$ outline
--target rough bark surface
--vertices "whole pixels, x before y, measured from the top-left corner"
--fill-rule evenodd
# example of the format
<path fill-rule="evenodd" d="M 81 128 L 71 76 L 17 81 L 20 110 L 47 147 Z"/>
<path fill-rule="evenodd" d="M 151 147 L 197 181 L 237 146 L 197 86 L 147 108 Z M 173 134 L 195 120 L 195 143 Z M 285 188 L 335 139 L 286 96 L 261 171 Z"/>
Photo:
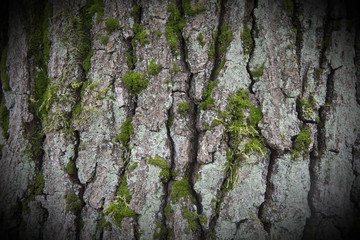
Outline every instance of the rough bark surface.
<path fill-rule="evenodd" d="M 123 0 L 25 1 L 10 1 L 2 11 L 0 47 L 2 51 L 1 66 L 0 146 L 1 150 L 0 173 L 0 229 L 5 239 L 356 239 L 360 234 L 360 27 L 356 5 L 349 1 L 251 0 L 163 0 Z"/>

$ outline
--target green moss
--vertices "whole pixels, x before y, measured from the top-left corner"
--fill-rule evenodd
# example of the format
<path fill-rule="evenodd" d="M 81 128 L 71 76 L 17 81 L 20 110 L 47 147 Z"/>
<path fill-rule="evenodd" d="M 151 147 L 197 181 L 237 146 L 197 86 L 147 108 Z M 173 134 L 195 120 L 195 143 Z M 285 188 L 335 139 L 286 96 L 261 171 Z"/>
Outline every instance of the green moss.
<path fill-rule="evenodd" d="M 128 188 L 126 176 L 124 176 L 122 180 L 120 182 L 120 186 L 118 191 L 118 195 L 114 201 L 110 203 L 105 207 L 103 211 L 105 215 L 110 217 L 114 221 L 115 225 L 121 228 L 121 223 L 124 217 L 130 217 L 135 218 L 135 212 L 128 207 L 128 205 L 132 197 L 132 196 Z"/>
<path fill-rule="evenodd" d="M 204 40 L 203 34 L 200 32 L 197 36 L 197 38 L 196 38 L 199 44 L 203 47 L 204 46 L 206 42 Z"/>
<path fill-rule="evenodd" d="M 71 192 L 67 195 L 66 196 L 66 212 L 68 212 L 70 211 L 75 214 L 78 214 L 81 209 L 82 205 L 80 200 L 78 196 L 78 195 L 75 194 L 75 192 Z"/>
<path fill-rule="evenodd" d="M 90 61 L 93 54 L 93 49 L 91 49 L 86 57 L 83 62 L 83 68 L 87 74 L 88 70 L 89 71 L 91 65 Z"/>
<path fill-rule="evenodd" d="M 198 215 L 199 220 L 201 224 L 206 225 L 207 225 L 208 220 L 207 219 L 205 215 L 203 214 L 199 214 L 201 215 Z"/>
<path fill-rule="evenodd" d="M 156 222 L 156 225 L 153 236 L 153 239 L 165 240 L 167 239 L 167 235 L 168 233 L 167 229 L 164 225 L 164 224 L 160 222 Z"/>
<path fill-rule="evenodd" d="M 107 45 L 109 40 L 109 36 L 107 35 L 101 35 L 100 38 L 100 43 L 103 45 Z"/>
<path fill-rule="evenodd" d="M 134 171 L 138 165 L 138 162 L 134 162 L 129 169 L 129 171 Z"/>
<path fill-rule="evenodd" d="M 137 61 L 136 57 L 136 53 L 135 53 L 134 49 L 130 48 L 129 47 L 126 53 L 127 65 L 129 69 L 134 69 L 135 67 L 135 65 Z"/>
<path fill-rule="evenodd" d="M 242 41 L 242 45 L 245 54 L 250 54 L 253 48 L 253 40 L 251 34 L 251 29 L 247 26 L 245 25 L 241 32 L 240 36 Z"/>
<path fill-rule="evenodd" d="M 142 90 L 146 89 L 147 85 L 148 85 L 148 81 L 145 77 L 145 74 L 142 74 L 135 72 L 130 71 L 125 74 L 124 75 L 122 79 L 131 94 L 139 94 Z"/>
<path fill-rule="evenodd" d="M 104 217 L 102 217 L 98 223 L 97 228 L 100 230 L 106 229 L 107 231 L 111 231 L 112 227 L 111 229 L 111 225 L 110 222 L 106 221 Z"/>
<path fill-rule="evenodd" d="M 293 158 L 298 158 L 301 152 L 308 153 L 310 144 L 311 144 L 311 134 L 309 128 L 306 126 L 302 126 L 301 129 L 300 133 L 297 135 L 293 143 L 293 148 L 292 155 L 293 153 Z"/>
<path fill-rule="evenodd" d="M 162 66 L 158 64 L 155 63 L 154 59 L 151 59 L 148 66 L 148 74 L 156 76 L 154 75 L 158 75 L 158 73 L 162 70 Z"/>
<path fill-rule="evenodd" d="M 192 7 L 191 2 L 191 0 L 182 0 L 182 6 L 186 15 L 190 16 L 194 16 L 206 10 L 206 6 L 202 5 L 200 5 L 198 1 L 195 1 L 195 2 Z"/>
<path fill-rule="evenodd" d="M 172 110 L 170 113 L 170 115 L 168 119 L 168 125 L 170 129 L 173 125 L 174 121 L 174 114 Z"/>
<path fill-rule="evenodd" d="M 180 116 L 184 118 L 187 117 L 190 111 L 190 106 L 189 102 L 183 101 L 185 102 L 181 102 L 177 103 L 177 112 Z"/>
<path fill-rule="evenodd" d="M 198 217 L 197 213 L 193 212 L 189 210 L 185 207 L 183 207 L 182 212 L 183 217 L 187 220 L 188 224 L 188 227 L 184 229 L 185 233 L 189 233 L 190 231 L 195 232 L 198 230 L 199 230 L 200 227 L 198 223 Z"/>
<path fill-rule="evenodd" d="M 148 38 L 148 34 L 147 34 L 146 30 L 144 30 L 142 25 L 137 23 L 135 23 L 133 27 L 134 35 L 133 41 L 139 40 L 138 41 L 140 42 L 141 46 L 144 46 L 150 42 Z"/>
<path fill-rule="evenodd" d="M 315 117 L 315 112 L 314 110 L 316 106 L 317 100 L 312 96 L 310 96 L 306 99 L 300 98 L 299 101 L 299 105 L 302 110 L 302 113 L 305 118 L 312 119 Z"/>
<path fill-rule="evenodd" d="M 160 38 L 162 34 L 161 31 L 157 30 L 155 32 L 156 38 Z"/>
<path fill-rule="evenodd" d="M 286 12 L 288 15 L 292 16 L 293 14 L 294 9 L 294 5 L 293 0 L 283 0 L 282 7 Z"/>
<path fill-rule="evenodd" d="M 134 132 L 132 124 L 132 118 L 127 118 L 121 126 L 120 131 L 120 133 L 116 136 L 115 140 L 121 142 L 123 146 L 127 147 L 130 141 L 130 139 Z"/>
<path fill-rule="evenodd" d="M 226 61 L 224 58 L 220 64 L 219 68 L 216 70 L 216 74 L 219 74 L 222 69 L 224 66 L 226 62 Z"/>
<path fill-rule="evenodd" d="M 221 33 L 218 38 L 219 48 L 219 55 L 221 55 L 226 52 L 230 44 L 233 39 L 233 33 L 232 31 L 228 29 L 228 27 L 226 23 L 224 23 L 221 27 Z"/>
<path fill-rule="evenodd" d="M 107 32 L 109 35 L 113 33 L 114 31 L 119 30 L 120 30 L 120 25 L 118 20 L 111 17 L 107 19 L 106 19 L 105 23 L 105 27 L 107 31 Z"/>
<path fill-rule="evenodd" d="M 263 70 L 265 62 L 263 62 L 261 66 L 254 70 L 251 70 L 250 72 L 253 78 L 258 78 L 262 76 L 263 74 Z"/>
<path fill-rule="evenodd" d="M 171 207 L 170 204 L 167 204 L 164 210 L 164 213 L 167 219 L 169 219 L 173 213 L 174 212 Z"/>
<path fill-rule="evenodd" d="M 174 181 L 170 198 L 173 203 L 178 202 L 182 197 L 185 201 L 189 195 L 190 196 L 191 196 L 189 183 L 187 178 L 183 178 L 183 179 L 176 181 Z"/>
<path fill-rule="evenodd" d="M 214 103 L 215 101 L 213 97 L 211 97 L 212 92 L 215 85 L 215 81 L 211 81 L 203 92 L 202 98 L 202 102 L 199 105 L 199 109 L 201 110 L 205 110 L 210 108 L 214 106 Z"/>
<path fill-rule="evenodd" d="M 175 75 L 177 73 L 181 70 L 180 69 L 176 62 L 173 62 L 173 66 L 172 71 Z"/>
<path fill-rule="evenodd" d="M 294 26 L 292 26 L 291 29 L 295 34 L 296 37 L 297 34 L 297 28 Z"/>
<path fill-rule="evenodd" d="M 74 175 L 76 173 L 76 169 L 75 164 L 73 161 L 69 161 L 66 166 L 66 172 L 71 175 Z"/>
<path fill-rule="evenodd" d="M 314 74 L 315 74 L 314 77 L 317 82 L 321 81 L 320 80 L 321 75 L 322 76 L 324 70 L 323 69 L 319 67 L 320 68 L 316 68 Z"/>
<path fill-rule="evenodd" d="M 162 170 L 159 175 L 160 178 L 165 181 L 170 177 L 170 169 L 168 165 L 164 159 L 156 155 L 153 159 L 151 157 L 148 162 L 148 163 L 155 166 L 159 167 Z"/>
<path fill-rule="evenodd" d="M 185 19 L 181 12 L 176 6 L 174 1 L 170 1 L 168 5 L 167 11 L 170 13 L 167 22 L 165 33 L 166 38 L 171 50 L 172 54 L 176 56 L 179 55 L 178 49 L 179 39 L 181 39 L 181 36 L 182 30 L 185 25 Z"/>
<path fill-rule="evenodd" d="M 208 57 L 210 60 L 215 58 L 215 43 L 213 40 L 210 45 L 209 54 L 208 52 Z"/>
<path fill-rule="evenodd" d="M 92 15 L 97 14 L 96 19 L 98 24 L 101 21 L 104 15 L 104 6 L 102 1 L 100 0 L 88 0 L 86 6 L 87 4 L 87 10 L 89 15 L 94 16 Z"/>
<path fill-rule="evenodd" d="M 8 133 L 9 123 L 9 111 L 6 106 L 5 103 L 5 98 L 3 95 L 1 100 L 0 107 L 0 123 L 2 130 L 2 134 L 5 139 L 8 139 L 9 135 Z"/>
<path fill-rule="evenodd" d="M 232 146 L 227 149 L 227 160 L 225 169 L 227 174 L 227 178 L 224 190 L 226 191 L 232 189 L 238 178 L 238 168 L 242 166 L 250 153 L 256 152 L 260 154 L 264 154 L 265 147 L 263 138 L 257 129 L 257 124 L 262 118 L 262 114 L 260 108 L 255 108 L 249 100 L 249 92 L 240 88 L 235 94 L 229 95 L 228 100 L 228 104 L 225 111 L 219 113 L 218 121 L 225 127 L 226 131 L 229 135 Z M 245 110 L 250 112 L 249 116 L 246 117 L 244 112 Z"/>
<path fill-rule="evenodd" d="M 0 66 L 0 70 L 1 84 L 4 91 L 8 91 L 11 90 L 9 83 L 9 81 L 10 79 L 8 74 L 7 73 L 6 63 L 8 48 L 8 46 L 6 46 L 2 51 Z"/>

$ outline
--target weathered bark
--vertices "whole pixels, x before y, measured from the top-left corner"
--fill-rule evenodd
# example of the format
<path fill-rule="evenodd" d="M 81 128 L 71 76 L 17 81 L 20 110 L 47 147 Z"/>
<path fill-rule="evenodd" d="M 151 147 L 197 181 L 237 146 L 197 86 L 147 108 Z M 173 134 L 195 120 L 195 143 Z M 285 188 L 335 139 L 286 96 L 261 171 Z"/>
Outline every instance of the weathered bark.
<path fill-rule="evenodd" d="M 307 239 L 350 239 L 360 235 L 360 30 L 355 5 L 349 2 L 300 0 L 198 1 L 127 0 L 25 1 L 9 1 L 6 27 L 1 26 L 0 47 L 3 52 L 1 67 L 1 118 L 0 205 L 1 235 L 8 239 Z"/>

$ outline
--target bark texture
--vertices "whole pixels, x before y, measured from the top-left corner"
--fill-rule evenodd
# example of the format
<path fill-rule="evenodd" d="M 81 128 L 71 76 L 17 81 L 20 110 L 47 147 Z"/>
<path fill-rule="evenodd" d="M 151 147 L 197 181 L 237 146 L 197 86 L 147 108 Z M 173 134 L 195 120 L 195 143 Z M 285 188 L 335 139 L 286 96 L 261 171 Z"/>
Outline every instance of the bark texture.
<path fill-rule="evenodd" d="M 356 5 L 349 1 L 251 0 L 132 0 L 27 1 L 15 0 L 3 5 L 0 44 L 2 50 L 1 69 L 0 143 L 1 147 L 0 176 L 0 234 L 7 239 L 354 239 L 360 234 L 360 31 Z"/>

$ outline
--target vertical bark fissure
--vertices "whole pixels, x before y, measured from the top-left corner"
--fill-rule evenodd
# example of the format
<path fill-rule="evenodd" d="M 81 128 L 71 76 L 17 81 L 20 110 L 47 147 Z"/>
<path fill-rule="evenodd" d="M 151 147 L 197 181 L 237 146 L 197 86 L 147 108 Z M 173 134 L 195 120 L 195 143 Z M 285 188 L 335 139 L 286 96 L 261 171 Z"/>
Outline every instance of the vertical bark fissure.
<path fill-rule="evenodd" d="M 253 87 L 253 86 L 255 83 L 255 81 L 252 75 L 250 68 L 250 62 L 253 56 L 255 48 L 255 34 L 256 18 L 254 12 L 258 5 L 258 1 L 256 0 L 254 0 L 254 6 L 251 12 L 251 29 L 250 34 L 251 32 L 252 46 L 253 46 L 249 54 L 249 57 L 246 65 L 246 69 L 251 80 L 251 82 L 248 89 L 251 94 L 254 94 Z M 258 102 L 259 103 L 258 99 L 256 98 Z"/>
<path fill-rule="evenodd" d="M 185 69 L 188 74 L 188 78 L 186 82 L 186 86 L 185 93 L 186 97 L 190 100 L 190 120 L 188 124 L 190 124 L 191 131 L 189 155 L 190 158 L 186 174 L 189 181 L 190 190 L 191 194 L 195 199 L 195 203 L 197 210 L 198 215 L 202 214 L 203 208 L 201 202 L 201 196 L 195 191 L 194 186 L 194 182 L 195 174 L 198 169 L 198 165 L 199 165 L 197 161 L 199 144 L 199 139 L 200 131 L 197 126 L 198 124 L 198 105 L 194 97 L 191 92 L 194 76 L 187 60 L 186 47 L 186 43 L 182 33 L 181 32 L 179 41 L 180 45 L 180 57 Z M 200 236 L 202 240 L 205 236 L 205 234 L 202 225 L 197 217 L 197 223 L 200 229 Z M 176 1 L 182 15 L 185 16 L 185 13 L 180 0 Z"/>
<path fill-rule="evenodd" d="M 314 147 L 309 156 L 309 167 L 310 183 L 310 187 L 307 198 L 309 209 L 310 207 L 310 216 L 306 220 L 303 232 L 303 239 L 307 239 L 310 237 L 315 237 L 316 233 L 315 224 L 319 214 L 316 212 L 316 208 L 314 202 L 317 178 L 316 169 L 320 163 L 322 155 L 326 149 L 326 140 L 325 125 L 330 107 L 333 97 L 333 89 L 334 83 L 333 78 L 334 74 L 334 70 L 330 68 L 330 73 L 328 74 L 326 82 L 326 86 L 325 105 L 319 107 L 319 121 L 315 124 L 317 124 L 316 144 L 314 144 Z M 325 55 L 331 33 L 330 18 L 331 8 L 331 4 L 328 3 L 326 13 L 326 19 L 325 21 L 319 59 L 319 67 L 323 69 L 327 67 L 326 64 L 326 55 Z"/>
<path fill-rule="evenodd" d="M 267 203 L 272 200 L 272 195 L 274 188 L 273 183 L 272 185 L 271 179 L 274 167 L 275 161 L 275 159 L 279 157 L 279 156 L 278 152 L 274 149 L 270 148 L 270 146 L 266 146 L 271 150 L 269 162 L 267 171 L 266 180 L 266 186 L 264 202 L 260 205 L 258 213 L 258 217 L 263 225 L 264 229 L 269 235 L 270 237 L 271 231 L 271 222 L 266 220 L 266 218 L 264 214 L 265 209 L 264 208 L 266 203 Z"/>

